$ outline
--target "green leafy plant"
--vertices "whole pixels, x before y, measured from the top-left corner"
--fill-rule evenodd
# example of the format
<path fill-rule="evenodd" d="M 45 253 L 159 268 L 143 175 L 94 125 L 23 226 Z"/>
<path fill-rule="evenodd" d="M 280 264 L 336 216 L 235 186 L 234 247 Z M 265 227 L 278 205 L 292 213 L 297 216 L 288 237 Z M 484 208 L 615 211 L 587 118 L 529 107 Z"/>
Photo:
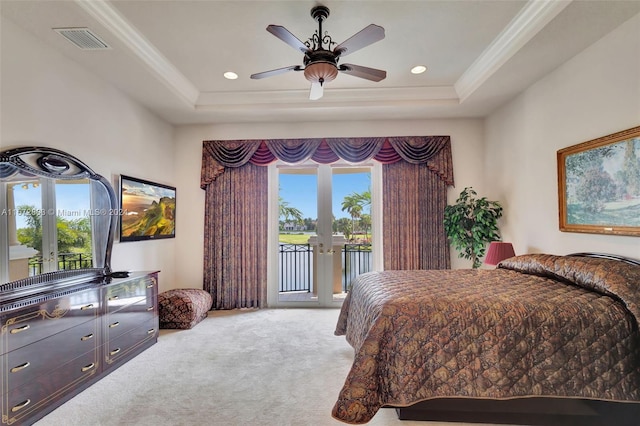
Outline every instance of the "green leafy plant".
<path fill-rule="evenodd" d="M 460 194 L 455 204 L 446 206 L 444 213 L 444 225 L 446 234 L 455 249 L 460 252 L 459 257 L 472 260 L 472 268 L 478 268 L 482 264 L 481 260 L 485 253 L 487 243 L 501 240 L 497 222 L 502 215 L 503 208 L 498 201 L 488 201 L 486 197 L 476 198 L 477 194 L 471 187 L 466 187 Z"/>

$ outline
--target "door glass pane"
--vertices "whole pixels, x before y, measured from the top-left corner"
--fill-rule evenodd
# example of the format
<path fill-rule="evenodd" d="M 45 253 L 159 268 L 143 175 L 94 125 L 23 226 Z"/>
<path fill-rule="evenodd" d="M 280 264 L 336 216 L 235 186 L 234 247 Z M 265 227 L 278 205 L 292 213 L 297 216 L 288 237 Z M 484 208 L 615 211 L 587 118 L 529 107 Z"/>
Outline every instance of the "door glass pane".
<path fill-rule="evenodd" d="M 317 303 L 316 272 L 313 266 L 317 248 L 316 229 L 317 220 L 318 180 L 315 168 L 282 168 L 279 172 L 279 210 L 278 295 L 278 302 L 310 302 Z"/>
<path fill-rule="evenodd" d="M 311 302 L 324 306 L 337 306 L 344 300 L 353 277 L 372 270 L 371 181 L 371 168 L 366 166 L 340 165 L 326 165 L 283 167 L 279 168 L 279 201 L 278 303 L 301 302 Z"/>
<path fill-rule="evenodd" d="M 42 219 L 45 213 L 43 210 L 41 184 L 40 180 L 36 178 L 26 178 L 16 182 L 12 182 L 7 185 L 7 210 L 9 253 L 9 282 L 35 275 L 40 274 L 42 269 L 42 249 L 43 237 Z"/>
<path fill-rule="evenodd" d="M 64 270 L 88 268 L 93 267 L 92 254 L 92 238 L 90 194 L 90 184 L 87 178 L 83 180 L 58 180 L 55 185 L 57 245 L 57 270 Z M 94 212 L 100 215 L 101 212 Z"/>
<path fill-rule="evenodd" d="M 334 167 L 332 177 L 333 205 L 334 257 L 333 300 L 338 301 L 344 298 L 350 287 L 351 280 L 361 273 L 372 271 L 372 257 L 371 184 L 371 172 L 369 167 Z"/>

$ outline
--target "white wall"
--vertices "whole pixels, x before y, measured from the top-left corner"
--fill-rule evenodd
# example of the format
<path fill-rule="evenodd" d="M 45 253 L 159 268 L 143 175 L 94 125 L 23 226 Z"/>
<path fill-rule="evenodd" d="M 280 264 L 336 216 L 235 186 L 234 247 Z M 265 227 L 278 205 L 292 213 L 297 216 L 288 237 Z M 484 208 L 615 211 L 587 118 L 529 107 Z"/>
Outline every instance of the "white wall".
<path fill-rule="evenodd" d="M 176 175 L 180 193 L 178 197 L 180 210 L 177 214 L 177 237 L 176 264 L 177 272 L 183 282 L 192 287 L 202 287 L 203 251 L 204 191 L 199 188 L 202 151 L 202 141 L 207 140 L 256 139 L 315 137 L 349 137 L 427 135 L 450 135 L 452 140 L 452 154 L 454 162 L 454 174 L 456 187 L 449 190 L 449 200 L 455 200 L 460 190 L 466 186 L 474 186 L 480 193 L 483 189 L 482 163 L 476 159 L 482 158 L 483 148 L 483 121 L 478 119 L 454 120 L 395 121 L 314 123 L 238 125 L 184 126 L 176 129 Z M 468 267 L 467 263 L 452 253 L 452 267 Z"/>
<path fill-rule="evenodd" d="M 24 145 L 48 146 L 66 151 L 88 164 L 96 172 L 111 180 L 116 185 L 118 175 L 124 174 L 167 184 L 175 183 L 173 151 L 173 128 L 128 98 L 112 86 L 40 42 L 4 18 L 1 23 L 2 58 L 1 69 L 1 118 L 0 147 L 5 148 Z M 160 270 L 160 289 L 175 286 L 175 269 L 174 265 L 175 239 L 114 244 L 112 263 L 114 270 Z"/>
<path fill-rule="evenodd" d="M 486 182 L 491 182 L 490 197 L 506 201 L 502 228 L 504 240 L 513 242 L 517 254 L 532 252 L 546 252 L 560 254 L 582 251 L 608 252 L 640 258 L 640 237 L 614 236 L 591 234 L 567 233 L 559 232 L 556 152 L 560 149 L 640 125 L 640 15 L 637 15 L 532 86 L 517 98 L 489 117 L 486 122 L 486 148 L 485 156 Z"/>
<path fill-rule="evenodd" d="M 484 121 L 477 119 L 316 123 L 209 125 L 173 128 L 125 96 L 111 85 L 45 46 L 6 20 L 2 19 L 1 120 L 0 146 L 33 145 L 51 146 L 68 151 L 114 182 L 119 174 L 126 174 L 176 186 L 178 191 L 177 238 L 169 240 L 114 244 L 113 266 L 117 269 L 161 270 L 161 289 L 202 286 L 204 192 L 199 187 L 202 140 L 231 139 L 451 134 L 456 186 L 448 193 L 451 202 L 465 186 L 473 186 L 481 195 L 501 201 L 505 207 L 505 217 L 500 221 L 504 239 L 513 241 L 518 253 L 541 251 L 564 253 L 576 251 L 601 251 L 640 257 L 640 239 L 633 237 L 564 233 L 558 231 L 557 183 L 555 154 L 558 149 L 638 125 L 640 120 L 640 17 L 635 17 L 543 79 Z M 469 267 L 468 263 L 452 254 L 453 267 Z"/>

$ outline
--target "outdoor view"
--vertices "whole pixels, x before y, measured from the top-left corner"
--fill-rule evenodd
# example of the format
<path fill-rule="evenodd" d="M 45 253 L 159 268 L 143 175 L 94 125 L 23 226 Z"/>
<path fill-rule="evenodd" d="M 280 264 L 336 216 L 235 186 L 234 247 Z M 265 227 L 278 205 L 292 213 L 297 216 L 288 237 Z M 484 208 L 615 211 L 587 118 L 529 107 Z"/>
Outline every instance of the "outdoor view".
<path fill-rule="evenodd" d="M 280 179 L 279 204 L 279 219 L 280 241 L 287 243 L 306 243 L 310 235 L 316 234 L 317 212 L 316 204 L 317 196 L 317 179 L 315 175 L 281 174 Z M 370 179 L 370 173 L 352 173 L 348 174 L 334 174 L 332 183 L 333 191 L 333 233 L 342 233 L 349 242 L 370 242 L 371 220 L 370 208 L 371 204 Z"/>
<path fill-rule="evenodd" d="M 36 180 L 13 184 L 9 189 L 12 193 L 13 208 L 15 213 L 10 220 L 14 220 L 15 228 L 14 243 L 32 249 L 36 252 L 28 260 L 28 275 L 35 275 L 43 272 L 43 233 L 47 232 L 45 218 L 51 216 L 56 215 L 57 258 L 50 269 L 78 269 L 92 266 L 92 239 L 89 198 L 89 184 L 85 181 L 57 181 L 55 185 L 55 201 L 47 201 L 48 206 L 55 205 L 55 209 L 43 206 L 41 183 Z"/>
<path fill-rule="evenodd" d="M 280 300 L 303 301 L 312 299 L 317 294 L 314 265 L 314 250 L 318 250 L 316 237 L 318 221 L 318 178 L 314 169 L 306 173 L 299 171 L 280 171 L 279 202 L 279 286 Z M 349 287 L 351 279 L 360 274 L 371 270 L 371 239 L 372 234 L 371 209 L 371 176 L 368 169 L 334 168 L 331 183 L 332 193 L 331 220 L 334 245 L 329 253 L 333 253 L 333 290 L 334 298 L 343 296 Z"/>

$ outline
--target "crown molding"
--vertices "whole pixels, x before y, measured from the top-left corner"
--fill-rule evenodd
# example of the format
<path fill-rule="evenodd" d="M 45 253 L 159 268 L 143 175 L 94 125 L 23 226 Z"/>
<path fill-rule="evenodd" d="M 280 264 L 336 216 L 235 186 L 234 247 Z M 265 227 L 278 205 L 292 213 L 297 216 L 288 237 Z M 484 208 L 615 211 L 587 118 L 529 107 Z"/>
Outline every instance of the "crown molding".
<path fill-rule="evenodd" d="M 570 4 L 572 0 L 529 0 L 523 8 L 487 48 L 454 84 L 455 89 L 462 103 L 527 43 L 561 12 Z"/>
<path fill-rule="evenodd" d="M 123 43 L 140 59 L 172 90 L 189 106 L 193 108 L 199 96 L 199 90 L 170 62 L 132 25 L 115 9 L 107 2 L 103 0 L 74 0 L 78 5 L 99 22 L 118 39 Z"/>
<path fill-rule="evenodd" d="M 196 108 L 201 110 L 221 106 L 266 104 L 273 105 L 303 102 L 313 105 L 329 102 L 336 104 L 345 104 L 365 102 L 412 102 L 416 101 L 423 102 L 445 102 L 459 104 L 459 99 L 453 86 L 433 87 L 409 88 L 405 87 L 387 88 L 363 89 L 326 88 L 323 99 L 309 103 L 309 90 L 248 91 L 244 92 L 202 92 L 196 104 Z"/>
<path fill-rule="evenodd" d="M 570 4 L 572 0 L 529 0 L 523 8 L 457 81 L 453 86 L 413 88 L 382 88 L 373 90 L 357 89 L 332 89 L 331 102 L 337 104 L 380 102 L 385 103 L 434 103 L 461 104 L 554 18 Z M 226 105 L 244 106 L 252 103 L 267 104 L 281 104 L 308 100 L 308 90 L 264 91 L 234 93 L 233 100 L 230 94 L 223 92 L 201 92 L 131 24 L 106 0 L 74 0 L 77 4 L 126 46 L 137 57 L 189 107 L 198 110 L 214 109 Z"/>

